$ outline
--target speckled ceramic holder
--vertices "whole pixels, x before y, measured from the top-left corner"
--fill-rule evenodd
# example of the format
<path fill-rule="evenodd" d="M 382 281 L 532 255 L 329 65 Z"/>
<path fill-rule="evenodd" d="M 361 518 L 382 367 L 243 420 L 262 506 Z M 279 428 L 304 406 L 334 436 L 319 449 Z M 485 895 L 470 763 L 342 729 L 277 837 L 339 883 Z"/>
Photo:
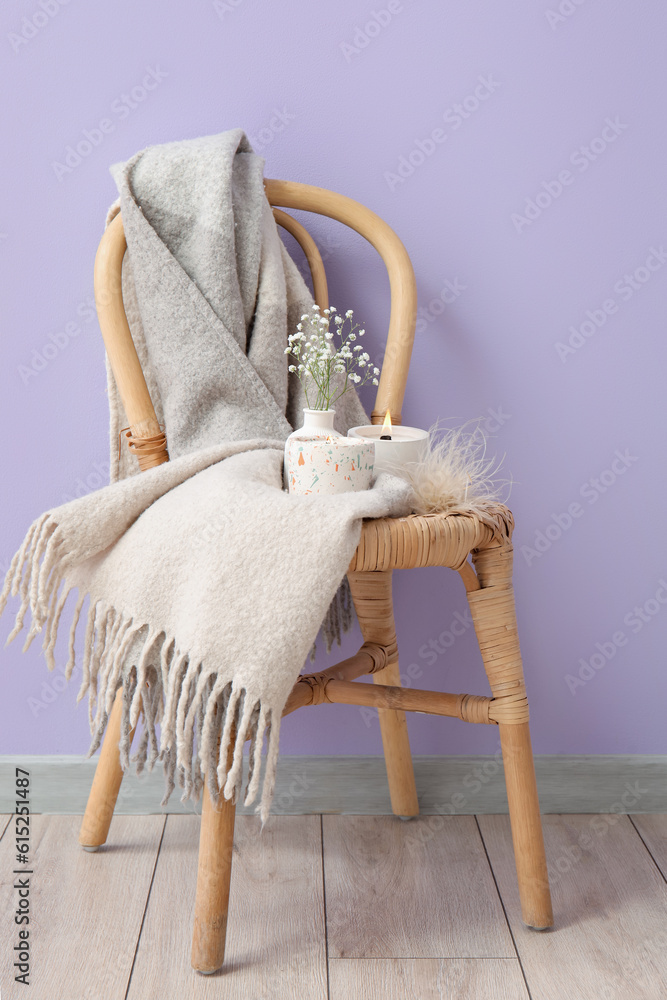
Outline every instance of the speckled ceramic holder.
<path fill-rule="evenodd" d="M 286 449 L 286 465 L 289 493 L 302 495 L 319 494 L 333 495 L 351 491 L 361 491 L 370 488 L 373 473 L 375 448 L 374 443 L 340 436 L 307 440 L 292 439 L 288 441 Z"/>

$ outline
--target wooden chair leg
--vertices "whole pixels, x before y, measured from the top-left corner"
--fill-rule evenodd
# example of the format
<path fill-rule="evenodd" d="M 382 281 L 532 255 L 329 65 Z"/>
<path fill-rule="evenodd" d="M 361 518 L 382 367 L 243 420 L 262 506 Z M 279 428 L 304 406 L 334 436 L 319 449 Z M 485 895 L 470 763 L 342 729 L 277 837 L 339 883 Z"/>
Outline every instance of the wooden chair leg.
<path fill-rule="evenodd" d="M 121 767 L 119 746 L 121 730 L 122 708 L 122 689 L 117 693 L 108 723 L 79 835 L 79 842 L 87 852 L 96 852 L 106 841 L 123 777 L 123 771 Z"/>
<path fill-rule="evenodd" d="M 468 598 L 482 656 L 494 699 L 494 715 L 498 720 L 523 921 L 526 925 L 538 929 L 545 929 L 554 925 L 540 812 L 528 721 L 528 707 L 519 645 L 511 577 L 512 569 L 512 547 L 505 546 L 480 551 L 473 557 L 482 589 L 468 591 Z"/>
<path fill-rule="evenodd" d="M 513 843 L 523 922 L 530 927 L 541 930 L 553 926 L 553 916 L 534 764 L 528 722 L 520 725 L 499 725 Z"/>
<path fill-rule="evenodd" d="M 393 610 L 391 571 L 381 572 L 353 572 L 348 575 L 351 590 L 364 641 L 381 643 L 390 650 L 388 664 L 383 670 L 373 674 L 373 681 L 378 684 L 400 686 L 400 676 Z M 419 808 L 405 712 L 388 709 L 379 709 L 379 718 L 393 814 L 405 818 L 419 815 Z"/>
<path fill-rule="evenodd" d="M 204 975 L 211 975 L 220 969 L 224 961 L 232 865 L 235 816 L 235 805 L 221 796 L 218 809 L 214 805 L 206 786 L 203 791 L 196 898 L 191 960 L 192 968 Z M 229 769 L 233 753 L 234 739 L 230 739 Z"/>

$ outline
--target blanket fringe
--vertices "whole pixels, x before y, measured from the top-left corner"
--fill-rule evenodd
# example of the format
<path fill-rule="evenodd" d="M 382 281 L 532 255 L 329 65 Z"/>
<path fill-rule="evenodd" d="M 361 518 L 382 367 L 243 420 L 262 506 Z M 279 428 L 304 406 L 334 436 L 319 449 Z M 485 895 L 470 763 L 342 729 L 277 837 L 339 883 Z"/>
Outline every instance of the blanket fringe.
<path fill-rule="evenodd" d="M 216 805 L 221 795 L 234 802 L 240 800 L 243 782 L 243 749 L 247 740 L 250 744 L 244 805 L 251 805 L 257 801 L 260 785 L 262 748 L 266 739 L 267 749 L 261 795 L 255 810 L 266 823 L 275 786 L 281 715 L 279 709 L 251 696 L 245 688 L 178 648 L 177 637 L 136 621 L 104 602 L 80 593 L 74 608 L 69 634 L 65 677 L 70 680 L 75 664 L 75 639 L 86 601 L 82 680 L 77 700 L 88 694 L 89 720 L 92 738 L 89 757 L 99 748 L 118 690 L 122 690 L 120 757 L 122 769 L 150 770 L 161 761 L 165 777 L 164 806 L 178 783 L 183 792 L 182 800 L 199 799 L 205 782 Z M 61 618 L 73 587 L 66 581 L 67 558 L 55 519 L 47 513 L 34 522 L 10 565 L 0 596 L 0 616 L 10 596 L 18 596 L 21 602 L 7 644 L 22 631 L 27 612 L 32 615 L 24 649 L 28 647 L 38 633 L 43 632 L 43 648 L 49 670 L 56 668 L 54 652 Z M 350 588 L 341 588 L 333 600 L 323 630 L 328 651 L 352 619 Z M 142 732 L 134 753 L 130 756 L 132 736 L 141 714 L 143 718 Z"/>
<path fill-rule="evenodd" d="M 342 635 L 351 629 L 354 618 L 354 606 L 347 576 L 345 575 L 328 609 L 321 628 L 327 654 L 331 652 L 334 642 L 341 647 Z M 311 648 L 309 656 L 310 662 L 315 662 L 317 651 L 317 640 Z"/>

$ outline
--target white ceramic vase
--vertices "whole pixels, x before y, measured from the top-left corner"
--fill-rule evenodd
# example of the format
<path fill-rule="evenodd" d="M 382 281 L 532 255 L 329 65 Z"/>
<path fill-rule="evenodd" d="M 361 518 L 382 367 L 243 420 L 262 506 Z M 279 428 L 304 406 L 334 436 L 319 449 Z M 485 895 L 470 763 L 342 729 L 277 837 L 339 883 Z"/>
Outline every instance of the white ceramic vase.
<path fill-rule="evenodd" d="M 285 480 L 290 493 L 302 495 L 321 494 L 333 494 L 368 489 L 371 485 L 374 457 L 374 443 L 347 438 L 333 428 L 335 409 L 321 410 L 304 409 L 304 424 L 288 437 L 285 446 Z"/>

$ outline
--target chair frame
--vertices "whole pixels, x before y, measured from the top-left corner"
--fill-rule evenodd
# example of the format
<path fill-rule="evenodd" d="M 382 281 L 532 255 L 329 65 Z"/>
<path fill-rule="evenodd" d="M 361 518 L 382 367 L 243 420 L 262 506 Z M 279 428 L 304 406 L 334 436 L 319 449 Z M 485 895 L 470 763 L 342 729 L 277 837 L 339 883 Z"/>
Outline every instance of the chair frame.
<path fill-rule="evenodd" d="M 357 654 L 320 673 L 299 676 L 285 707 L 284 715 L 309 704 L 340 703 L 378 708 L 393 813 L 406 819 L 420 813 L 404 712 L 413 711 L 499 726 L 523 922 L 542 930 L 554 924 L 528 720 L 528 708 L 517 632 L 512 583 L 511 513 L 501 507 L 507 528 L 506 539 L 471 516 L 415 516 L 364 522 L 361 541 L 349 568 L 348 577 L 364 641 Z M 392 599 L 392 570 L 427 565 L 448 566 L 461 574 L 492 693 L 489 697 L 401 688 Z M 322 310 L 328 306 L 326 275 L 317 246 L 303 226 L 280 208 L 310 211 L 340 221 L 362 235 L 378 251 L 388 269 L 391 297 L 390 325 L 372 419 L 377 424 L 389 409 L 393 423 L 399 423 L 415 331 L 417 296 L 414 273 L 407 251 L 393 230 L 372 211 L 352 199 L 324 189 L 295 182 L 266 179 L 265 190 L 278 224 L 291 233 L 303 247 L 312 275 L 315 300 Z M 120 213 L 108 224 L 95 260 L 95 294 L 98 317 L 109 359 L 130 426 L 127 436 L 142 471 L 168 460 L 167 442 L 158 423 L 125 314 L 122 295 L 122 265 L 126 244 Z M 212 974 L 223 965 L 232 861 L 235 805 L 223 799 L 216 809 L 204 785 L 191 965 L 201 974 Z M 93 853 L 106 841 L 122 779 L 119 749 L 122 698 L 119 690 L 109 721 L 80 833 L 80 845 Z M 355 680 L 363 674 L 372 674 L 372 685 Z"/>

